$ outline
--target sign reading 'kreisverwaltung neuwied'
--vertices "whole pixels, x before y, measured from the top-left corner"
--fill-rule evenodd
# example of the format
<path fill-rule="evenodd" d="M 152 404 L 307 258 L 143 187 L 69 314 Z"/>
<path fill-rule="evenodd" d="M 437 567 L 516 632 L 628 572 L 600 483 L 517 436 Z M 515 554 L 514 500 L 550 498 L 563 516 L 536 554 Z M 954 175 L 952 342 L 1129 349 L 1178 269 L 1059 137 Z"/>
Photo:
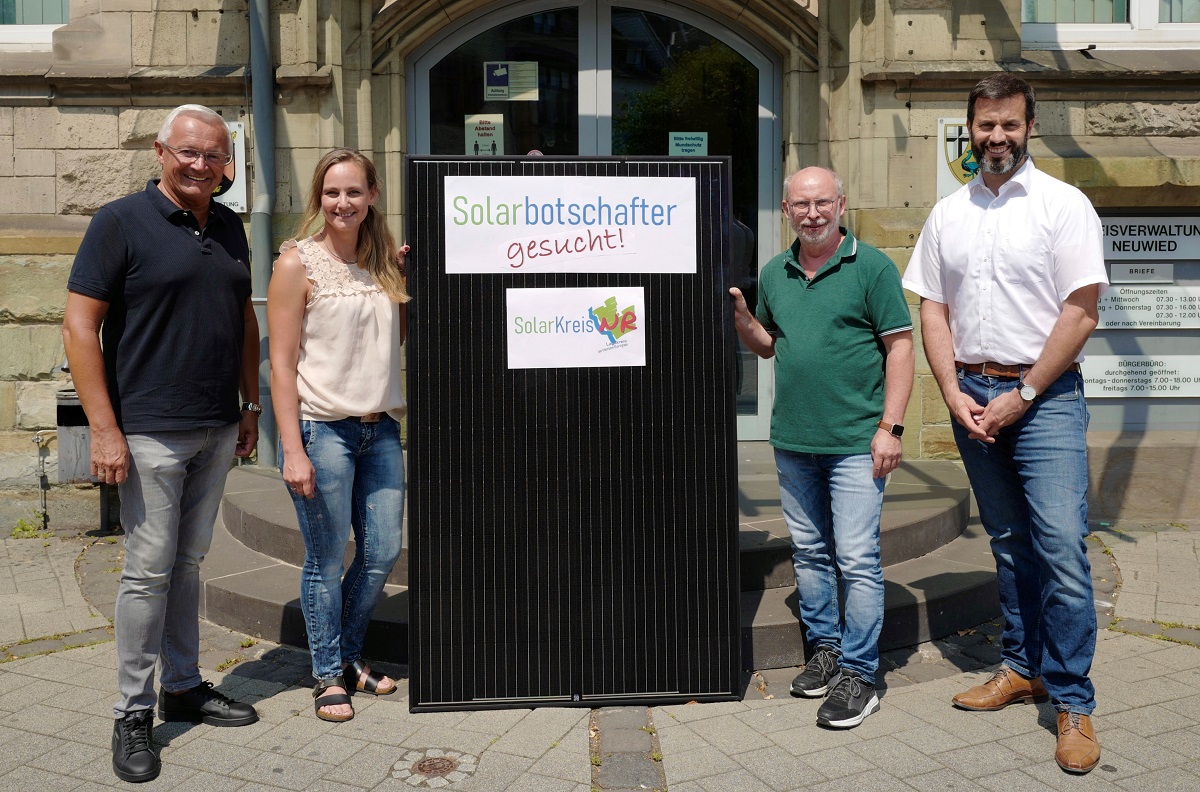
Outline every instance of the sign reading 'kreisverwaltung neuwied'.
<path fill-rule="evenodd" d="M 444 219 L 447 274 L 594 273 L 696 273 L 697 264 L 696 241 L 696 186 L 694 177 L 638 178 L 633 177 L 535 176 L 504 178 L 473 176 L 445 176 Z"/>

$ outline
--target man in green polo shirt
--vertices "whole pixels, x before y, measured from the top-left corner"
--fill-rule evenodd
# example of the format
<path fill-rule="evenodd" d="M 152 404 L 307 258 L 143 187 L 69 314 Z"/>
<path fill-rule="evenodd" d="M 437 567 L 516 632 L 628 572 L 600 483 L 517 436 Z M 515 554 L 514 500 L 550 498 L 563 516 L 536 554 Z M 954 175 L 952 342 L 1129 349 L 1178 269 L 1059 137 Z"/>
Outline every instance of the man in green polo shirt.
<path fill-rule="evenodd" d="M 913 383 L 914 359 L 911 318 L 895 264 L 880 251 L 861 242 L 838 223 L 847 205 L 841 180 L 833 171 L 817 167 L 802 169 L 785 180 L 782 207 L 798 239 L 767 264 L 760 275 L 757 317 L 751 315 L 739 288 L 729 289 L 735 303 L 735 327 L 745 346 L 763 358 L 774 357 L 776 389 L 770 441 L 775 450 L 783 514 L 790 531 L 802 622 L 814 654 L 791 685 L 794 695 L 827 698 L 818 710 L 817 723 L 831 728 L 852 728 L 880 707 L 874 690 L 884 606 L 883 576 L 880 561 L 880 517 L 886 476 L 900 464 L 902 421 Z M 845 617 L 839 619 L 839 570 Z"/>

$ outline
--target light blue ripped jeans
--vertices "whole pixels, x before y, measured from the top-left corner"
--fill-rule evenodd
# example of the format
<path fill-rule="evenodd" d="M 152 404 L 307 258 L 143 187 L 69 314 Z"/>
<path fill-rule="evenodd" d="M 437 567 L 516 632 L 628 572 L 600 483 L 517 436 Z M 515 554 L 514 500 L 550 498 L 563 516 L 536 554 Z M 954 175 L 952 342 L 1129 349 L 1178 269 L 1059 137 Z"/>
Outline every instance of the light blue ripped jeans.
<path fill-rule="evenodd" d="M 309 500 L 290 491 L 307 551 L 301 577 L 301 603 L 312 657 L 313 677 L 325 681 L 341 676 L 344 666 L 358 659 L 372 612 L 401 550 L 401 531 L 405 489 L 403 457 L 398 423 L 385 413 L 378 422 L 364 423 L 355 418 L 328 422 L 301 420 L 301 435 L 316 474 L 316 496 Z M 344 554 L 352 530 L 355 541 L 355 558 L 343 575 Z M 279 455 L 281 470 L 284 459 L 281 447 Z"/>

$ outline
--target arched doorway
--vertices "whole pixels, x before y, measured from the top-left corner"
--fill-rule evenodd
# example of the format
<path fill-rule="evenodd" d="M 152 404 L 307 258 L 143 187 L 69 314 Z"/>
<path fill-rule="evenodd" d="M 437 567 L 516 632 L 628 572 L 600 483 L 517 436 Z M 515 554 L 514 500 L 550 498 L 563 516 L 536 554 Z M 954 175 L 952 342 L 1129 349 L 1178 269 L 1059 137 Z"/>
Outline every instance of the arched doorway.
<path fill-rule="evenodd" d="M 691 8 L 664 2 L 590 0 L 576 3 L 559 1 L 498 4 L 443 32 L 439 38 L 412 54 L 407 70 L 411 153 L 456 155 L 525 154 L 535 150 L 548 155 L 729 155 L 732 163 L 735 224 L 732 235 L 734 280 L 754 299 L 758 270 L 776 251 L 778 234 L 780 66 L 775 55 L 729 24 Z M 763 439 L 768 435 L 773 388 L 770 363 L 739 350 L 738 438 Z"/>

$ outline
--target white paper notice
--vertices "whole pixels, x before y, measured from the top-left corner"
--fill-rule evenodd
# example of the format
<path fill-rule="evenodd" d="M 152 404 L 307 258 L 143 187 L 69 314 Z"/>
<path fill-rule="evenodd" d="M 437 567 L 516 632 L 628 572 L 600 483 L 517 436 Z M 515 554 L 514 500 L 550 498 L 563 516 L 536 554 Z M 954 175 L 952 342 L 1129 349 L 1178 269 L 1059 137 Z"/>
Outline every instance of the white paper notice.
<path fill-rule="evenodd" d="M 465 154 L 471 156 L 493 156 L 505 154 L 503 115 L 495 115 L 469 115 L 465 117 Z"/>
<path fill-rule="evenodd" d="M 695 179 L 691 177 L 640 178 L 628 177 L 555 176 L 497 177 L 481 176 L 446 176 L 444 199 L 447 274 L 594 273 L 695 273 L 697 268 Z"/>
<path fill-rule="evenodd" d="M 506 289 L 508 369 L 646 366 L 645 296 L 643 287 L 599 287 L 587 288 Z"/>

